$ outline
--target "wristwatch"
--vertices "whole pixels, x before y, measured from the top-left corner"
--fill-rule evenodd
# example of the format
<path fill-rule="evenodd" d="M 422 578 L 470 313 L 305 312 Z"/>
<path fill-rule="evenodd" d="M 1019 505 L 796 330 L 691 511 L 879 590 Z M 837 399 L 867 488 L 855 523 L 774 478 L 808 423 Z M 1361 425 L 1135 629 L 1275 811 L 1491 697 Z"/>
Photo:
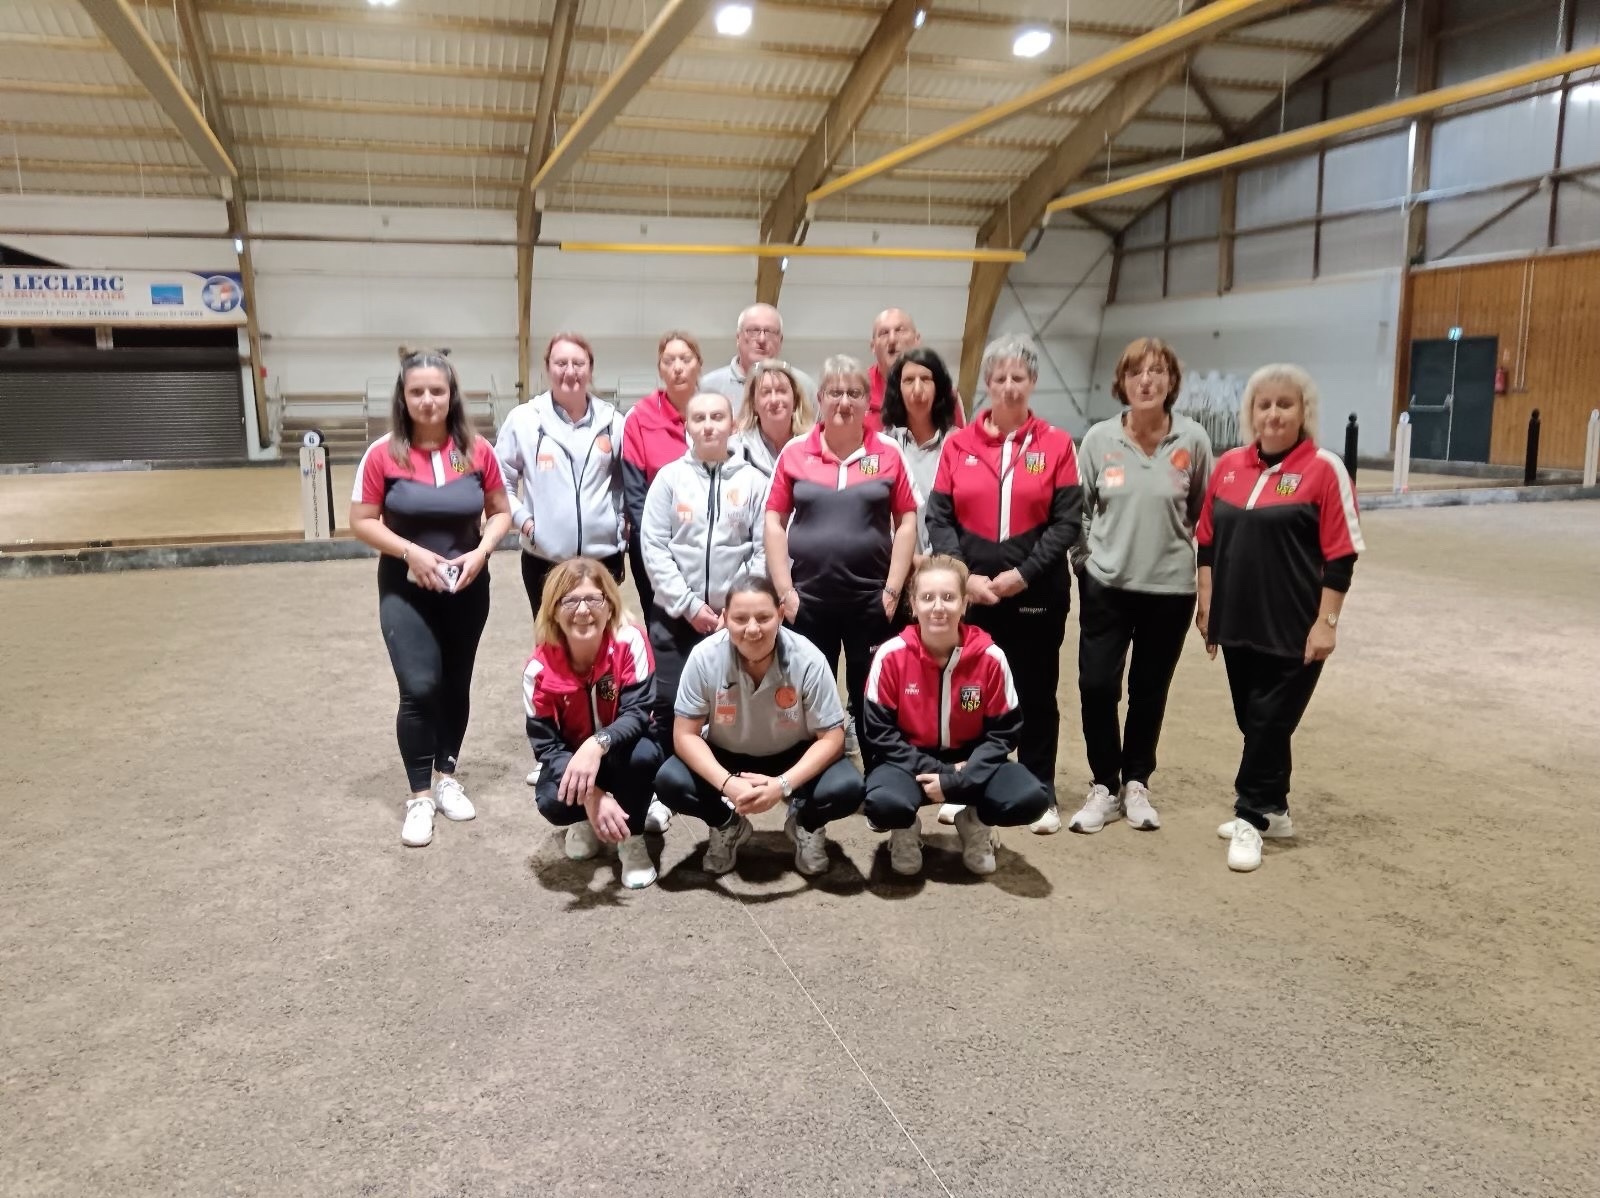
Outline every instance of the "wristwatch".
<path fill-rule="evenodd" d="M 779 774 L 777 778 L 784 799 L 788 799 L 792 797 L 792 788 L 790 782 L 784 774 Z"/>
<path fill-rule="evenodd" d="M 1327 624 L 1331 628 L 1336 627 L 1338 623 L 1339 617 L 1338 613 L 1327 613 L 1324 618 Z"/>
<path fill-rule="evenodd" d="M 594 738 L 603 755 L 609 752 L 612 744 L 612 738 L 608 731 L 602 731 L 594 734 Z"/>

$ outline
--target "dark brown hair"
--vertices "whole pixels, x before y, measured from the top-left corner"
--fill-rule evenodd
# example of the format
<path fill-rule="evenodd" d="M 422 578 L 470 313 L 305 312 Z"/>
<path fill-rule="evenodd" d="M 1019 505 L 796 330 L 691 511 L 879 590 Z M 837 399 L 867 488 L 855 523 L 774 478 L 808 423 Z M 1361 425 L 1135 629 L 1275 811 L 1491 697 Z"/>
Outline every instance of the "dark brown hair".
<path fill-rule="evenodd" d="M 469 454 L 476 438 L 468 418 L 457 372 L 449 359 L 447 349 L 417 349 L 403 346 L 399 348 L 400 369 L 392 396 L 389 451 L 392 458 L 400 465 L 407 465 L 414 432 L 413 423 L 406 401 L 406 378 L 410 371 L 421 368 L 437 368 L 443 371 L 449 383 L 449 399 L 445 422 L 448 437 L 462 454 Z"/>
<path fill-rule="evenodd" d="M 1130 403 L 1122 384 L 1124 376 L 1131 371 L 1137 371 L 1148 357 L 1155 356 L 1161 359 L 1168 373 L 1169 389 L 1164 404 L 1164 410 L 1170 413 L 1177 400 L 1181 387 L 1181 366 L 1176 354 L 1169 345 L 1159 338 L 1145 337 L 1133 340 L 1123 352 L 1118 362 L 1112 384 L 1113 395 L 1124 405 Z"/>

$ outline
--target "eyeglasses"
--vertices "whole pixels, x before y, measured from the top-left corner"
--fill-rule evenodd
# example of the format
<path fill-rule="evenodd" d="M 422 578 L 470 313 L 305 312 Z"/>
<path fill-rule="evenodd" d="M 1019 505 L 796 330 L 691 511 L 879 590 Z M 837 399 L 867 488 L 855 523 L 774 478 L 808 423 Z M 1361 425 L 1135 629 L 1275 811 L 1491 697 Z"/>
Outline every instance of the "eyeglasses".
<path fill-rule="evenodd" d="M 771 339 L 781 337 L 781 330 L 776 328 L 760 326 L 746 326 L 740 330 L 740 335 L 753 338 L 764 337 Z"/>
<path fill-rule="evenodd" d="M 592 611 L 604 610 L 609 604 L 609 600 L 603 595 L 590 595 L 578 596 L 570 595 L 559 600 L 560 609 L 568 613 L 574 613 L 584 609 Z"/>
<path fill-rule="evenodd" d="M 822 391 L 823 397 L 835 401 L 846 398 L 857 401 L 864 399 L 867 391 L 859 388 L 842 389 L 830 388 Z"/>
<path fill-rule="evenodd" d="M 1166 378 L 1170 371 L 1163 365 L 1158 365 L 1135 370 L 1130 368 L 1126 373 L 1126 377 L 1141 377 L 1147 375 L 1153 378 Z"/>

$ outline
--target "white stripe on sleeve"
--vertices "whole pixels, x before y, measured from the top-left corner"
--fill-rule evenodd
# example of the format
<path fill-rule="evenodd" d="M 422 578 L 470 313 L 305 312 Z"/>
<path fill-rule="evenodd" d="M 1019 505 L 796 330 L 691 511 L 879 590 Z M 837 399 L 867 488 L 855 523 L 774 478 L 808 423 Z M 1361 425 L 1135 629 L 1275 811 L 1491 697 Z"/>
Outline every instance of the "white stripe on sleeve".
<path fill-rule="evenodd" d="M 1339 494 L 1348 535 L 1354 552 L 1358 554 L 1366 552 L 1360 526 L 1358 509 L 1352 484 L 1342 459 L 1336 454 L 1326 448 L 1319 448 L 1317 453 L 1331 468 L 1338 484 Z"/>
<path fill-rule="evenodd" d="M 992 658 L 999 666 L 1003 680 L 1007 711 L 1015 710 L 1020 704 L 1019 698 L 1009 664 L 1004 653 L 998 645 L 991 644 L 985 651 L 986 655 Z"/>
<path fill-rule="evenodd" d="M 523 691 L 525 714 L 528 718 L 537 718 L 534 706 L 534 697 L 537 686 L 537 678 L 544 665 L 536 656 L 528 661 L 523 674 Z"/>

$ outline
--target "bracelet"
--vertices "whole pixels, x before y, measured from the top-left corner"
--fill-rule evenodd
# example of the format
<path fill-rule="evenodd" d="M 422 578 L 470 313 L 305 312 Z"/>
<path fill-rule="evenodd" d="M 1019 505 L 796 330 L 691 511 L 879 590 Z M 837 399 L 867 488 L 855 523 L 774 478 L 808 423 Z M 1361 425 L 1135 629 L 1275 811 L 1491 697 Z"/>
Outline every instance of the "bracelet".
<path fill-rule="evenodd" d="M 400 556 L 401 562 L 408 562 L 409 558 L 409 552 L 412 545 L 407 542 Z"/>
<path fill-rule="evenodd" d="M 725 797 L 725 791 L 727 783 L 733 779 L 734 775 L 733 771 L 728 771 L 723 782 L 719 788 L 718 793 L 719 797 Z"/>
<path fill-rule="evenodd" d="M 883 593 L 890 597 L 893 601 L 897 601 L 902 593 L 898 590 L 890 587 L 886 585 L 883 589 Z"/>

